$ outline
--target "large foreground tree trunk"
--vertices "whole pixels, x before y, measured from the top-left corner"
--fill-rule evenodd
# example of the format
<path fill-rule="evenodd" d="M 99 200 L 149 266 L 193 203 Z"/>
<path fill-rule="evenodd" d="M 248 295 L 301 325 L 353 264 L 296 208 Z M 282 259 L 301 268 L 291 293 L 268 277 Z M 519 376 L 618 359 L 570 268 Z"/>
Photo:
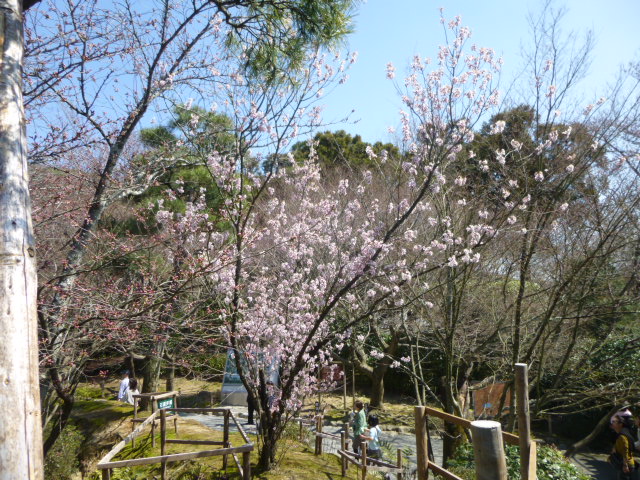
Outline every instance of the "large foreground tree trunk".
<path fill-rule="evenodd" d="M 35 245 L 32 231 L 21 81 L 23 42 L 21 1 L 16 0 L 0 0 L 0 331 L 3 337 L 0 343 L 0 410 L 2 417 L 0 424 L 0 480 L 43 479 L 42 436 L 38 373 L 38 362 Z"/>

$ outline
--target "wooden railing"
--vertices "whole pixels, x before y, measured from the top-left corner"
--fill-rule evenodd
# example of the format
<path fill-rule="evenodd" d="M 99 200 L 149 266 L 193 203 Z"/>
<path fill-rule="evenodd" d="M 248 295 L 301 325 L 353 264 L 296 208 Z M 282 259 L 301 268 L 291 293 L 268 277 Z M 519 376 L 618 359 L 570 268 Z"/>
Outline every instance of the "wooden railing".
<path fill-rule="evenodd" d="M 516 377 L 516 395 L 520 436 L 507 432 L 502 432 L 499 422 L 481 421 L 472 421 L 428 407 L 415 407 L 415 424 L 417 467 L 417 480 L 427 480 L 428 469 L 448 480 L 461 480 L 458 476 L 437 465 L 429 460 L 428 452 L 430 437 L 428 427 L 428 420 L 430 415 L 472 431 L 472 439 L 476 456 L 476 479 L 481 480 L 487 479 L 498 480 L 506 480 L 506 466 L 503 443 L 520 446 L 521 479 L 526 480 L 536 480 L 537 451 L 536 443 L 530 440 L 530 424 L 528 404 L 527 364 L 515 364 Z M 479 455 L 482 451 L 487 452 L 487 456 Z M 478 443 L 482 444 L 482 448 L 478 448 Z M 478 438 L 483 439 L 477 443 Z"/>
<path fill-rule="evenodd" d="M 124 439 L 112 448 L 110 452 L 99 461 L 97 468 L 101 470 L 103 480 L 110 480 L 113 469 L 125 467 L 156 464 L 161 463 L 161 476 L 162 480 L 166 479 L 167 464 L 170 463 L 212 456 L 223 456 L 223 471 L 227 469 L 229 455 L 233 458 L 243 480 L 249 480 L 251 476 L 250 455 L 254 447 L 246 433 L 229 408 L 164 408 L 154 412 L 140 423 L 138 427 Z M 177 418 L 180 412 L 189 413 L 211 413 L 224 415 L 223 441 L 206 440 L 166 439 L 166 423 L 168 419 Z M 155 430 L 153 426 L 159 419 L 160 424 L 161 448 L 161 456 L 112 461 L 113 459 L 128 443 L 132 443 L 136 437 L 140 436 L 147 425 L 152 425 L 151 435 L 155 438 Z M 172 454 L 166 454 L 166 444 L 178 444 L 203 445 L 219 445 L 223 448 L 191 452 Z M 246 444 L 233 448 L 229 439 L 229 428 L 232 419 Z M 239 461 L 237 454 L 242 454 L 242 462 Z M 167 415 L 168 411 L 172 411 L 175 415 Z"/>

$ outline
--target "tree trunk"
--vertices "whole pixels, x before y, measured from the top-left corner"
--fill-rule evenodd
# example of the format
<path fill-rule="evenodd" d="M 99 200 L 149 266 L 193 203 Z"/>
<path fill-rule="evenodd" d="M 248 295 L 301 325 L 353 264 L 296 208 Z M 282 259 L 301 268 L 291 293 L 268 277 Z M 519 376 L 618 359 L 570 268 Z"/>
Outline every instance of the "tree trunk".
<path fill-rule="evenodd" d="M 370 407 L 377 408 L 382 408 L 384 399 L 384 378 L 387 368 L 380 368 L 383 366 L 379 365 L 374 368 L 373 373 L 370 377 L 371 381 Z"/>
<path fill-rule="evenodd" d="M 39 391 L 38 358 L 35 246 L 31 221 L 31 211 L 28 180 L 21 78 L 23 41 L 21 1 L 15 0 L 0 0 L 0 331 L 3 337 L 0 343 L 0 410 L 2 417 L 0 424 L 0 480 L 27 479 L 43 479 L 43 467 L 41 419 Z"/>
<path fill-rule="evenodd" d="M 268 411 L 262 411 L 260 416 L 261 427 L 262 445 L 258 462 L 258 466 L 261 471 L 268 471 L 276 462 L 276 450 L 278 438 L 276 431 L 276 424 L 272 418 L 272 413 Z"/>
<path fill-rule="evenodd" d="M 158 391 L 162 360 L 158 355 L 148 355 L 145 360 L 143 383 L 141 393 L 153 393 Z M 140 404 L 142 410 L 147 410 L 149 406 L 149 402 L 143 398 Z"/>
<path fill-rule="evenodd" d="M 166 390 L 169 391 L 174 391 L 175 389 L 175 365 L 172 364 L 166 371 L 167 372 L 166 385 Z"/>

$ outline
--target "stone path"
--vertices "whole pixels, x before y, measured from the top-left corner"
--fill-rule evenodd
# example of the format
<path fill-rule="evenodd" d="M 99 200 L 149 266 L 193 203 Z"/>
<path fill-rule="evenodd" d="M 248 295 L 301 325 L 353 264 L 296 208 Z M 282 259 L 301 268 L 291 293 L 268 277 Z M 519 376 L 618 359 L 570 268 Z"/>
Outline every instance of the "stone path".
<path fill-rule="evenodd" d="M 617 476 L 613 467 L 606 460 L 608 455 L 596 453 L 578 453 L 569 458 L 570 461 L 577 466 L 580 470 L 589 475 L 594 479 L 601 480 L 616 480 Z"/>

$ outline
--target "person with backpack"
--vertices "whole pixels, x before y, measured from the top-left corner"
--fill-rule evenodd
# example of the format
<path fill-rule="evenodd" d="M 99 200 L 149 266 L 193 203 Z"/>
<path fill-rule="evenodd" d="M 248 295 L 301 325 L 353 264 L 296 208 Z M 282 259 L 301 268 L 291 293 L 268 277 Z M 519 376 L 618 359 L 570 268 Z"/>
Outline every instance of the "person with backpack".
<path fill-rule="evenodd" d="M 627 424 L 629 419 L 615 414 L 611 426 L 617 435 L 613 450 L 609 458 L 610 462 L 616 469 L 618 473 L 618 480 L 638 480 L 637 471 L 637 463 L 633 456 L 634 446 L 634 439 L 629 430 Z"/>

